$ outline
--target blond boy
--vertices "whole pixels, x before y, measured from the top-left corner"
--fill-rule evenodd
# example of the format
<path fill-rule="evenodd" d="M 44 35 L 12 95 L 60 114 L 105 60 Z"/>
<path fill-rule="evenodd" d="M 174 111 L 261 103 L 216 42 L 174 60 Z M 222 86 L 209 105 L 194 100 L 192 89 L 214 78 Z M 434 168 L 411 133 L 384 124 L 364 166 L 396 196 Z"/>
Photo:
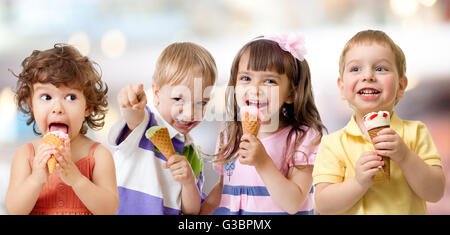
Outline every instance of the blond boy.
<path fill-rule="evenodd" d="M 367 30 L 356 34 L 345 46 L 340 59 L 340 76 L 337 82 L 342 98 L 348 102 L 355 112 L 346 127 L 334 133 L 323 137 L 316 158 L 313 174 L 314 184 L 316 188 L 315 195 L 316 211 L 321 214 L 423 214 L 427 213 L 425 201 L 437 201 L 443 196 L 445 180 L 441 165 L 441 159 L 426 127 L 422 122 L 401 120 L 393 110 L 398 101 L 403 97 L 408 81 L 405 75 L 406 69 L 405 57 L 401 49 L 383 31 Z M 363 123 L 363 116 L 368 113 L 383 110 L 390 112 L 391 116 L 391 126 L 379 132 L 372 142 Z M 376 182 L 381 176 L 382 157 L 388 157 L 391 163 L 390 180 L 383 180 Z"/>
<path fill-rule="evenodd" d="M 114 156 L 116 167 L 120 202 L 117 214 L 198 214 L 200 209 L 203 178 L 202 170 L 203 163 L 190 136 L 189 132 L 202 121 L 205 111 L 205 107 L 209 100 L 210 87 L 214 85 L 216 78 L 216 64 L 210 53 L 205 49 L 194 43 L 175 43 L 168 46 L 159 57 L 153 77 L 152 90 L 153 101 L 147 105 L 147 100 L 143 84 L 129 85 L 123 88 L 118 95 L 118 101 L 123 119 L 116 124 L 110 131 L 109 142 L 117 147 Z M 156 125 L 168 127 L 171 140 L 177 153 L 167 160 L 153 145 L 145 136 L 145 131 L 150 127 Z"/>

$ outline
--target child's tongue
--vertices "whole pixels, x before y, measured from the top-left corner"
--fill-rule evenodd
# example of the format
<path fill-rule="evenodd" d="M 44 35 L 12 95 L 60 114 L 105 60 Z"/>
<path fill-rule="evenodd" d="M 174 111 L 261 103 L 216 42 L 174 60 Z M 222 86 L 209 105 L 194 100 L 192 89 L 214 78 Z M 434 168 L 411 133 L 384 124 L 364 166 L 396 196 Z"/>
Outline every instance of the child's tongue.
<path fill-rule="evenodd" d="M 67 134 L 68 133 L 68 129 L 67 125 L 61 124 L 51 124 L 49 129 L 51 133 L 52 132 L 57 131 L 62 131 L 62 132 Z"/>

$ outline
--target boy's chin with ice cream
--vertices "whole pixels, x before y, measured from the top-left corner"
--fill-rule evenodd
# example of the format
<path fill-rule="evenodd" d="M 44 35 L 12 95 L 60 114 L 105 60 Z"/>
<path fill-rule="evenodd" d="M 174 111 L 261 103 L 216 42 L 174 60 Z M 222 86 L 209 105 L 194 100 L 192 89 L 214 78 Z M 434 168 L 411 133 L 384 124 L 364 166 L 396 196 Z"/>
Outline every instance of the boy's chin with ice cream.
<path fill-rule="evenodd" d="M 154 105 L 163 119 L 178 131 L 184 135 L 188 134 L 191 130 L 201 123 L 205 114 L 205 107 L 209 101 L 211 89 L 207 89 L 207 84 L 201 83 L 201 77 L 200 82 L 197 78 L 192 80 L 188 79 L 185 80 L 176 85 L 171 85 L 167 84 L 160 87 L 156 84 L 152 84 L 153 100 Z M 197 88 L 194 83 L 199 82 L 200 85 Z"/>
<path fill-rule="evenodd" d="M 188 134 L 191 130 L 201 123 L 201 119 L 199 120 L 194 119 L 184 113 L 179 113 L 179 110 L 174 110 L 177 112 L 170 111 L 171 107 L 171 106 L 166 107 L 162 106 L 157 109 L 162 117 L 168 124 L 174 128 L 179 132 L 184 135 Z M 200 118 L 203 118 L 203 114 L 202 117 Z"/>

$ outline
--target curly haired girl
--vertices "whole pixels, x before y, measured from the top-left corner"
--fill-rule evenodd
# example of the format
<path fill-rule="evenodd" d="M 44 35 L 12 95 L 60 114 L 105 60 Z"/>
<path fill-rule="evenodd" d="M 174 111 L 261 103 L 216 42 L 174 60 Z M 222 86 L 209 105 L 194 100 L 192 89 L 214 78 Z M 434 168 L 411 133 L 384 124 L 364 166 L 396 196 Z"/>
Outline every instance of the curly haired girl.
<path fill-rule="evenodd" d="M 12 74 L 19 79 L 17 83 L 16 98 L 19 110 L 28 115 L 27 125 L 33 124 L 33 132 L 40 137 L 23 145 L 16 151 L 11 168 L 11 174 L 9 186 L 6 198 L 6 206 L 9 214 L 115 214 L 119 204 L 114 165 L 111 153 L 107 148 L 86 136 L 87 128 L 98 129 L 104 126 L 104 118 L 107 111 L 107 85 L 101 81 L 101 76 L 94 67 L 95 62 L 80 54 L 77 49 L 69 45 L 57 44 L 53 48 L 43 51 L 36 50 L 22 62 L 23 71 L 18 75 Z M 68 137 L 61 148 L 57 148 L 42 142 L 42 135 L 56 131 L 64 132 Z M 49 173 L 46 164 L 51 155 L 55 156 L 57 161 L 55 173 Z"/>

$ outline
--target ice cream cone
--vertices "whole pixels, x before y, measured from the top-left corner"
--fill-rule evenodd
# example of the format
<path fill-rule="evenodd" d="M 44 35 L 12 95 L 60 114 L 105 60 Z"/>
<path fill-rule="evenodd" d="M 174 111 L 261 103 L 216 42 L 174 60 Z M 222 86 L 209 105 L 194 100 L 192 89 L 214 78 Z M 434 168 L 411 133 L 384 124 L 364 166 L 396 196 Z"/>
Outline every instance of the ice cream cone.
<path fill-rule="evenodd" d="M 243 134 L 249 133 L 255 136 L 257 136 L 259 130 L 260 124 L 258 116 L 250 114 L 251 113 L 245 112 L 244 111 L 244 116 L 242 120 L 242 124 Z"/>
<path fill-rule="evenodd" d="M 165 127 L 157 126 L 153 126 L 146 131 L 146 136 L 158 149 L 164 156 L 168 160 L 172 155 L 176 154 L 167 128 Z"/>
<path fill-rule="evenodd" d="M 56 167 L 57 160 L 56 159 L 54 156 L 55 155 L 52 155 L 47 162 L 48 170 L 51 175 L 54 171 Z"/>
<path fill-rule="evenodd" d="M 389 112 L 385 111 L 380 111 L 378 112 L 370 113 L 364 116 L 364 122 L 371 140 L 376 137 L 378 132 L 386 128 L 390 128 L 390 117 Z M 385 177 L 388 181 L 390 178 L 390 158 L 388 157 L 382 157 L 384 164 L 382 168 Z"/>
<path fill-rule="evenodd" d="M 382 157 L 384 164 L 382 168 L 385 176 L 388 181 L 390 178 L 390 158 L 386 157 Z M 369 130 L 368 131 L 369 135 L 372 141 L 375 136 L 376 138 L 378 132 L 386 128 L 389 128 L 389 126 L 383 126 L 385 127 L 380 127 Z"/>
<path fill-rule="evenodd" d="M 64 140 L 69 137 L 66 134 L 62 132 L 58 132 L 54 131 L 56 132 L 50 132 L 45 135 L 42 140 L 44 144 L 45 143 L 50 145 L 55 146 L 58 151 L 63 145 L 64 147 Z M 57 161 L 53 154 L 47 162 L 48 170 L 51 175 L 55 170 Z"/>

